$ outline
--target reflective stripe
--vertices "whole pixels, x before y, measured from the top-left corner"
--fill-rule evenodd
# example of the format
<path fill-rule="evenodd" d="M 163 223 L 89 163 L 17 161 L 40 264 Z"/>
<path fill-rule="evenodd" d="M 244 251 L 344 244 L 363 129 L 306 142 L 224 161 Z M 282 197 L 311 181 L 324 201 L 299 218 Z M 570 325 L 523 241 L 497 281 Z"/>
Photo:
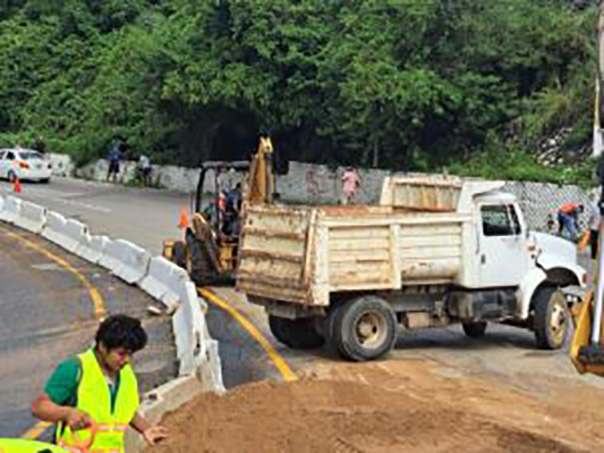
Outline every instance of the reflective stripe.
<path fill-rule="evenodd" d="M 127 424 L 99 424 L 98 423 L 97 428 L 98 431 L 109 432 L 111 431 L 124 432 L 127 430 L 128 426 Z"/>
<path fill-rule="evenodd" d="M 100 449 L 96 449 L 92 450 L 88 449 L 83 449 L 75 447 L 66 446 L 58 445 L 65 450 L 69 452 L 76 453 L 84 453 L 82 452 L 89 453 L 123 453 L 123 451 L 118 449 L 110 449 L 106 450 Z M 1 451 L 0 449 L 0 453 L 3 453 L 2 449 Z"/>

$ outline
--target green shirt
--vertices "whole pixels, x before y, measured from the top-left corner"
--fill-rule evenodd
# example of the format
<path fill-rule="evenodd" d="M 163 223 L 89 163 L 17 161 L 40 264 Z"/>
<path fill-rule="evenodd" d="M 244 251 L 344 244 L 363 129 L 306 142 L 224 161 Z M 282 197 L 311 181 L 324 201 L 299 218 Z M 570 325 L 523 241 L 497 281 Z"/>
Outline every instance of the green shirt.
<path fill-rule="evenodd" d="M 77 407 L 77 392 L 82 372 L 80 360 L 76 357 L 72 357 L 59 364 L 45 385 L 44 390 L 53 403 L 62 406 Z M 112 411 L 114 410 L 119 386 L 119 375 L 115 386 L 108 383 L 111 399 Z"/>

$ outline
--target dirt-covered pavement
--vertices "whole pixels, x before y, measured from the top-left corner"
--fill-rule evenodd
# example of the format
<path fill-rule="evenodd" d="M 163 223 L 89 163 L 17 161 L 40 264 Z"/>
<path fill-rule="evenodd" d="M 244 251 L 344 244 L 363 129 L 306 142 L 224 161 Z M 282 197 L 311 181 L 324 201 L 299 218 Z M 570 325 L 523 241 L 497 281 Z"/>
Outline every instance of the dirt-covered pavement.
<path fill-rule="evenodd" d="M 390 360 L 384 362 L 361 364 L 320 364 L 309 370 L 296 382 L 288 384 L 259 383 L 237 388 L 224 396 L 203 395 L 163 420 L 172 433 L 169 441 L 146 451 L 167 453 L 220 452 L 425 452 L 465 451 L 470 452 L 556 452 L 601 451 L 604 446 L 604 390 L 582 382 L 556 381 L 544 383 L 548 391 L 537 396 L 504 384 L 495 379 L 456 376 L 445 366 L 428 361 Z"/>
<path fill-rule="evenodd" d="M 604 450 L 604 378 L 577 375 L 565 351 L 537 351 L 532 332 L 511 327 L 490 325 L 485 337 L 478 340 L 466 339 L 459 326 L 418 332 L 400 332 L 397 347 L 385 361 L 361 364 L 344 363 L 327 350 L 306 352 L 307 361 L 288 356 L 300 379 L 296 383 L 278 384 L 265 381 L 236 388 L 223 396 L 203 395 L 164 419 L 172 434 L 169 440 L 147 452 L 179 453 L 212 452 L 431 452 L 571 452 Z M 582 256 L 582 265 L 590 266 Z M 248 313 L 259 325 L 263 323 Z"/>

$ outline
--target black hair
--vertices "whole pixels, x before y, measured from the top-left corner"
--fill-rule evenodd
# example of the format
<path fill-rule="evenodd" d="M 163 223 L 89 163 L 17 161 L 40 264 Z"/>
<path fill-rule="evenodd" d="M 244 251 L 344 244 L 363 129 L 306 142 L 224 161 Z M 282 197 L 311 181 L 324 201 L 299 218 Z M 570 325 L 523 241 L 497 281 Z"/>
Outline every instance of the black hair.
<path fill-rule="evenodd" d="M 122 347 L 132 353 L 134 353 L 144 348 L 147 343 L 147 335 L 142 326 L 140 320 L 121 314 L 110 316 L 101 323 L 95 337 L 97 348 L 101 343 L 109 350 Z"/>

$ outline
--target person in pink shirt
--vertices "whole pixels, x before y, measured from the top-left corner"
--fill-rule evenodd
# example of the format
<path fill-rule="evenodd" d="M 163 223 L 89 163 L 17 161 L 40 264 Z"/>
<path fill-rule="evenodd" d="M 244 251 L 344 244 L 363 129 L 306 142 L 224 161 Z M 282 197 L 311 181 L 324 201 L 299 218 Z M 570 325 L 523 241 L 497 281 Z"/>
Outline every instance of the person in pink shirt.
<path fill-rule="evenodd" d="M 343 186 L 343 194 L 341 204 L 345 205 L 352 204 L 355 195 L 358 188 L 360 184 L 359 177 L 355 170 L 351 167 L 347 167 L 344 172 L 341 178 Z"/>

